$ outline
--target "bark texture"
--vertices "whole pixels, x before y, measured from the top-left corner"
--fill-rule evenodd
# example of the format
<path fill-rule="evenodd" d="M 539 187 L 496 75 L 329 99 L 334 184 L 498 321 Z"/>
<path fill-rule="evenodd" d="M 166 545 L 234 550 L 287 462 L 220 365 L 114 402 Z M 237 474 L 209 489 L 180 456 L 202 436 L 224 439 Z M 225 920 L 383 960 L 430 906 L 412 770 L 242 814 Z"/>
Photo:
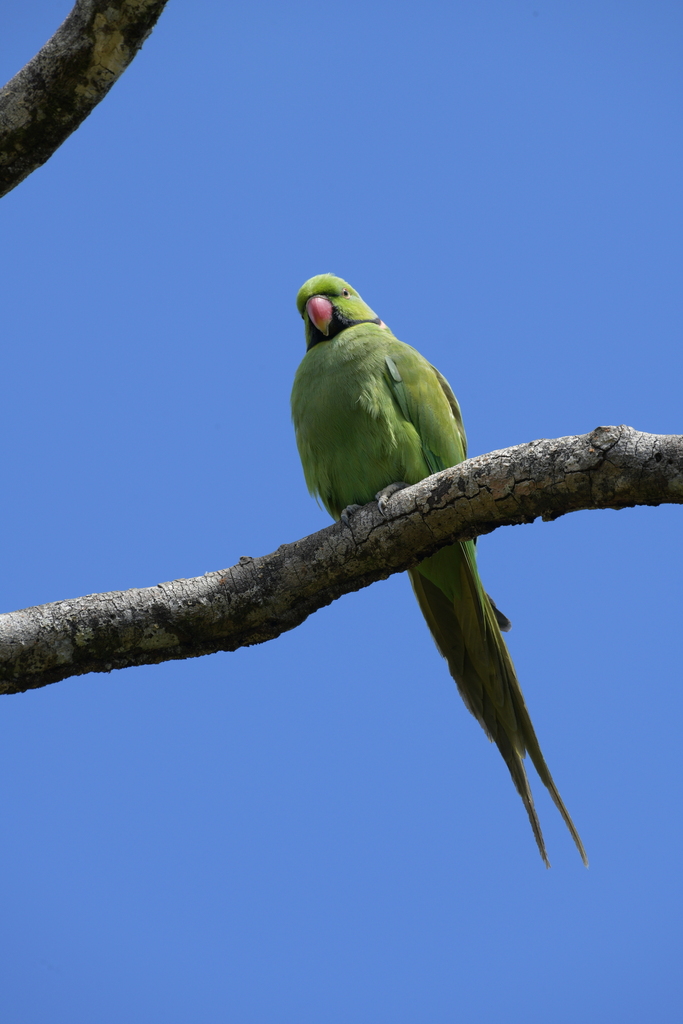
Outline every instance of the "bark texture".
<path fill-rule="evenodd" d="M 197 578 L 162 583 L 154 587 L 86 596 L 0 615 L 0 693 L 23 692 L 74 675 L 197 656 L 263 642 L 299 625 L 307 616 L 342 595 L 409 568 L 445 544 L 491 532 L 499 526 L 554 519 L 571 511 L 683 502 L 683 436 L 651 435 L 623 426 L 598 428 L 590 434 L 528 443 L 474 458 L 437 474 L 393 496 L 385 519 L 374 502 L 355 513 L 347 525 L 341 522 L 260 558 L 243 557 L 238 565 Z"/>
<path fill-rule="evenodd" d="M 91 112 L 130 63 L 150 33 L 168 0 L 78 0 L 63 24 L 39 52 L 0 92 L 0 196 L 4 195 L 46 161 Z"/>

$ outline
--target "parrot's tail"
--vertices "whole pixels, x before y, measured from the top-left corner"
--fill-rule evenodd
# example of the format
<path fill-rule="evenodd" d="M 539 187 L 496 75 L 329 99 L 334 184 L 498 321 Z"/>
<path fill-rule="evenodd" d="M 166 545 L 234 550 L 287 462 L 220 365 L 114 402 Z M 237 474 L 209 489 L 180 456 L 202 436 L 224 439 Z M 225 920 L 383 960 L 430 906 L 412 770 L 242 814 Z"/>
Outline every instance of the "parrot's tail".
<path fill-rule="evenodd" d="M 409 572 L 414 591 L 437 647 L 446 660 L 465 704 L 482 726 L 489 738 L 496 743 L 525 806 L 540 853 L 546 865 L 550 866 L 523 759 L 528 751 L 538 774 L 559 810 L 584 862 L 588 863 L 581 839 L 561 798 L 541 751 L 509 653 L 503 639 L 494 607 L 483 589 L 477 573 L 473 542 L 464 542 L 444 548 Z"/>

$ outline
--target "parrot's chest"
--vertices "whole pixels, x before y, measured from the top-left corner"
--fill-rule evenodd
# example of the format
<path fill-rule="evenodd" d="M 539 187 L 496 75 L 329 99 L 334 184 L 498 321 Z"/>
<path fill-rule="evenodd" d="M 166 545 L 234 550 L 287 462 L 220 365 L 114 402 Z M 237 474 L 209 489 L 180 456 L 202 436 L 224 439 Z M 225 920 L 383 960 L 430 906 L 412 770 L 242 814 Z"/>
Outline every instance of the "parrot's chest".
<path fill-rule="evenodd" d="M 309 488 L 318 495 L 330 513 L 336 517 L 347 504 L 363 504 L 373 499 L 376 492 L 394 481 L 407 479 L 407 464 L 420 458 L 420 445 L 415 431 L 403 418 L 393 397 L 387 377 L 386 353 L 382 346 L 347 343 L 343 346 L 337 343 L 309 353 L 297 374 L 292 399 L 292 406 L 298 446 Z"/>
<path fill-rule="evenodd" d="M 367 450 L 369 446 L 386 447 L 395 433 L 396 410 L 386 378 L 386 365 L 381 353 L 367 351 L 359 347 L 345 346 L 331 347 L 327 350 L 323 349 L 316 360 L 301 369 L 295 387 L 301 384 L 302 400 L 294 410 L 297 435 L 305 438 L 306 442 L 330 457 L 337 453 L 340 457 L 344 457 L 357 447 Z"/>

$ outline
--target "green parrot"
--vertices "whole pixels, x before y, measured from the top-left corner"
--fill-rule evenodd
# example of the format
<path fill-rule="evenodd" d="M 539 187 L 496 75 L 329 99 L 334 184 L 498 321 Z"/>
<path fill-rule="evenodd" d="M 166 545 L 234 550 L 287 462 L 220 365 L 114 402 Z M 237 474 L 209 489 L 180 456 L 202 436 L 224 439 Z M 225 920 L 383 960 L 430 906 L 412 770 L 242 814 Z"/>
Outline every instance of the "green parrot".
<path fill-rule="evenodd" d="M 459 405 L 447 381 L 417 350 L 398 340 L 349 284 L 332 274 L 322 274 L 309 279 L 298 292 L 297 308 L 305 323 L 307 352 L 295 376 L 291 402 L 296 438 L 307 485 L 335 520 L 347 520 L 356 508 L 376 499 L 383 513 L 393 492 L 466 459 L 466 438 Z M 467 707 L 499 749 L 527 811 L 540 854 L 549 867 L 545 845 L 523 761 L 526 751 L 560 812 L 586 865 L 587 860 L 581 839 L 565 807 L 542 754 L 501 629 L 511 628 L 483 589 L 476 566 L 475 543 L 467 540 L 443 548 L 408 572 L 426 622 Z"/>

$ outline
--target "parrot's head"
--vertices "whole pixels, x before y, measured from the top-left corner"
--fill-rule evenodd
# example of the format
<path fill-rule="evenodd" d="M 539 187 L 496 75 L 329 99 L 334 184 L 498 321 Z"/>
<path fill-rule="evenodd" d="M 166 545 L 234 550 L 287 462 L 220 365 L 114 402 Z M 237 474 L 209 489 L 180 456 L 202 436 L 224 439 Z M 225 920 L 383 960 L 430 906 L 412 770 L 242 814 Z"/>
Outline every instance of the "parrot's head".
<path fill-rule="evenodd" d="M 385 326 L 373 311 L 347 282 L 331 274 L 323 274 L 310 278 L 301 288 L 297 297 L 297 308 L 305 323 L 307 350 L 319 343 L 330 340 L 347 328 L 362 323 L 374 323 L 381 327 Z"/>

